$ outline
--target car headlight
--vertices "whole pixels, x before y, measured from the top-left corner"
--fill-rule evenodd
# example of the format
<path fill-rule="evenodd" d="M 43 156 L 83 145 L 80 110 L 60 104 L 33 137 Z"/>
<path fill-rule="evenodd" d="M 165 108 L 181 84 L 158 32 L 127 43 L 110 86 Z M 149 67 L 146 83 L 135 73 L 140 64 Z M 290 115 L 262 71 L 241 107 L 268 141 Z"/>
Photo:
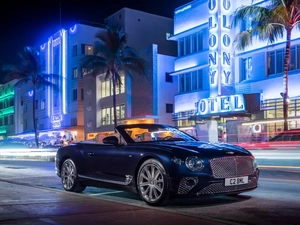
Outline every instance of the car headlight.
<path fill-rule="evenodd" d="M 193 157 L 187 157 L 185 161 L 185 163 L 187 167 L 188 168 L 193 171 L 200 171 L 202 170 L 204 166 L 204 162 L 199 158 L 195 156 L 191 156 Z"/>
<path fill-rule="evenodd" d="M 255 171 L 258 167 L 257 162 L 254 158 L 252 162 L 253 164 L 253 168 Z"/>

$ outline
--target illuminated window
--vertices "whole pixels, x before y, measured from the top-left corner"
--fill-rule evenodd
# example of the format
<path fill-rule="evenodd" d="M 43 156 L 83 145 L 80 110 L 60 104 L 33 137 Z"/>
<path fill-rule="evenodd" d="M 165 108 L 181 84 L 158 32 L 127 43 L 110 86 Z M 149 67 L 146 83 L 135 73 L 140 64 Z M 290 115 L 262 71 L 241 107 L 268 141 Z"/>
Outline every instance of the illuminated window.
<path fill-rule="evenodd" d="M 111 79 L 107 80 L 105 80 L 101 82 L 101 98 L 102 98 L 114 95 L 113 94 L 113 84 Z M 116 94 L 126 93 L 125 92 L 125 76 L 120 76 L 121 82 L 121 84 L 117 84 L 116 87 Z"/>
<path fill-rule="evenodd" d="M 92 45 L 82 44 L 81 47 L 81 53 L 87 55 L 93 55 L 93 46 Z"/>
<path fill-rule="evenodd" d="M 44 110 L 45 108 L 46 103 L 45 99 L 42 99 L 41 104 L 41 110 Z"/>
<path fill-rule="evenodd" d="M 103 108 L 101 111 L 101 125 L 108 125 L 113 123 L 114 122 L 113 107 L 109 107 L 111 108 Z M 117 119 L 121 119 L 125 118 L 125 105 L 120 105 L 116 106 Z"/>
<path fill-rule="evenodd" d="M 242 59 L 242 70 L 241 74 L 240 81 L 248 80 L 252 78 L 252 57 L 250 57 Z"/>
<path fill-rule="evenodd" d="M 74 79 L 78 78 L 78 68 L 76 67 L 77 68 L 73 68 L 73 74 L 72 78 Z"/>

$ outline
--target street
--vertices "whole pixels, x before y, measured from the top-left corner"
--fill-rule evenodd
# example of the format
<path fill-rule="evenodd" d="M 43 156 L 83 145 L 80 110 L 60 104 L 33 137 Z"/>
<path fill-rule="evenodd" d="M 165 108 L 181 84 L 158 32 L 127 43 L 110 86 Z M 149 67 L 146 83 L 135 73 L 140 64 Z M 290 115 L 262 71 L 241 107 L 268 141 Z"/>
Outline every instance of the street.
<path fill-rule="evenodd" d="M 18 205 L 17 210 L 26 211 L 26 217 L 28 213 L 25 208 L 35 207 L 32 217 L 41 217 L 40 213 L 46 210 L 46 214 L 52 215 L 52 210 L 56 208 L 63 207 L 62 211 L 59 218 L 51 218 L 52 223 L 45 221 L 34 224 L 66 224 L 60 220 L 65 209 L 64 199 L 72 198 L 70 208 L 64 213 L 71 214 L 74 207 L 73 215 L 82 207 L 85 213 L 83 217 L 85 221 L 93 222 L 85 217 L 87 213 L 101 213 L 97 216 L 102 217 L 103 210 L 92 205 L 109 205 L 115 203 L 131 212 L 131 216 L 136 216 L 144 210 L 153 210 L 157 211 L 157 216 L 148 218 L 149 224 L 157 220 L 164 221 L 164 219 L 159 217 L 160 213 L 170 213 L 177 216 L 182 215 L 186 219 L 200 219 L 206 221 L 210 221 L 209 224 L 247 224 L 251 225 L 260 224 L 272 225 L 281 224 L 298 224 L 298 212 L 300 209 L 300 169 L 261 169 L 261 173 L 259 182 L 260 186 L 256 190 L 244 193 L 238 196 L 217 196 L 208 198 L 186 199 L 173 199 L 168 205 L 161 207 L 149 207 L 137 195 L 120 191 L 89 187 L 81 194 L 69 193 L 63 190 L 60 180 L 55 174 L 54 166 L 54 162 L 41 161 L 13 160 L 0 160 L 0 168 L 1 208 L 3 213 L 0 213 L 0 224 L 26 224 L 21 222 L 23 217 L 16 217 L 17 214 L 9 214 L 5 213 L 8 207 L 11 210 Z M 122 224 L 116 215 L 110 215 L 116 220 L 106 224 Z M 48 204 L 41 204 L 41 199 Z M 78 224 L 85 224 L 78 220 Z"/>

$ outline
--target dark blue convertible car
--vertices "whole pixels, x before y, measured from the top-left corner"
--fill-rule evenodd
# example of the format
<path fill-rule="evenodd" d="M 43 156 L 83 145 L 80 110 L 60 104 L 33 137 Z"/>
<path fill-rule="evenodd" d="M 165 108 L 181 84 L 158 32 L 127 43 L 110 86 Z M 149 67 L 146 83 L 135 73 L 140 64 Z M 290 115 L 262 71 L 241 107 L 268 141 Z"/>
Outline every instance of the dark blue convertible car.
<path fill-rule="evenodd" d="M 56 155 L 56 174 L 61 178 L 63 187 L 66 191 L 81 192 L 88 186 L 124 190 L 139 193 L 140 197 L 149 205 L 155 206 L 165 203 L 168 199 L 176 197 L 206 196 L 213 195 L 236 195 L 243 192 L 252 190 L 258 187 L 259 171 L 254 156 L 244 148 L 234 145 L 220 142 L 214 143 L 200 141 L 174 127 L 160 124 L 133 124 L 129 125 L 120 125 L 116 127 L 116 134 L 104 137 L 101 143 L 89 141 L 83 141 L 59 148 Z"/>

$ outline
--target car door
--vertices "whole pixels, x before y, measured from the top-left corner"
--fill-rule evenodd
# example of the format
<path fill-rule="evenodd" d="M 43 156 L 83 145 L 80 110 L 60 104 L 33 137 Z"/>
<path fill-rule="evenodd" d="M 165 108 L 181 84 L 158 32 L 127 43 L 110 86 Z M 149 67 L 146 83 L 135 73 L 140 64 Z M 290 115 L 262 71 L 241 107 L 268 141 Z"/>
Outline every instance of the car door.
<path fill-rule="evenodd" d="M 134 164 L 132 154 L 127 145 L 119 145 L 117 146 L 113 145 L 97 144 L 87 152 L 86 165 L 87 170 L 93 179 L 97 179 L 97 180 L 111 183 L 124 184 L 127 182 L 128 176 L 132 174 L 134 170 Z"/>

